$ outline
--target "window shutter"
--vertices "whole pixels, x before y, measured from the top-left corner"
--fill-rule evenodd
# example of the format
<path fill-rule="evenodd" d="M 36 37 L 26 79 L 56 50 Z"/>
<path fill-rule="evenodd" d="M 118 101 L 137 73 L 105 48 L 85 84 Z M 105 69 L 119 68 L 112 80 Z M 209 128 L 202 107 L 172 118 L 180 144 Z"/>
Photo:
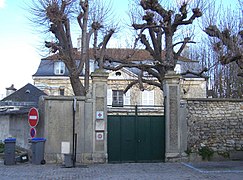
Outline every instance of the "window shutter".
<path fill-rule="evenodd" d="M 107 89 L 107 105 L 112 105 L 112 89 Z"/>
<path fill-rule="evenodd" d="M 149 91 L 149 94 L 148 105 L 154 105 L 154 91 L 152 90 L 153 91 Z"/>
<path fill-rule="evenodd" d="M 130 105 L 130 90 L 129 90 L 125 93 L 127 94 L 123 94 L 124 101 L 124 105 Z"/>
<path fill-rule="evenodd" d="M 148 91 L 146 90 L 142 92 L 142 105 L 154 105 L 154 91 L 152 90 L 153 91 Z"/>

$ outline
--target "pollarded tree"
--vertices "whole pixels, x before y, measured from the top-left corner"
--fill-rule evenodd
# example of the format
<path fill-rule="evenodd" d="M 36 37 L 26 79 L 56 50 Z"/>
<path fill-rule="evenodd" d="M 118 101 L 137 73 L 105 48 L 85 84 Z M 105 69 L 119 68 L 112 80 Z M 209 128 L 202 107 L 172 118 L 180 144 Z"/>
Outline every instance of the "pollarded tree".
<path fill-rule="evenodd" d="M 89 87 L 89 47 L 92 35 L 97 39 L 98 31 L 105 29 L 105 16 L 108 14 L 109 8 L 106 8 L 102 0 L 96 0 L 92 1 L 86 0 L 33 0 L 31 7 L 31 13 L 35 17 L 31 20 L 38 24 L 49 28 L 49 30 L 55 37 L 55 41 L 45 41 L 45 46 L 51 49 L 53 53 L 57 53 L 58 59 L 62 60 L 65 64 L 69 72 L 70 81 L 72 86 L 73 91 L 76 96 L 82 96 L 86 94 Z M 76 17 L 76 21 L 80 28 L 81 40 L 80 60 L 75 59 L 75 51 L 73 47 L 72 40 L 71 25 L 75 24 L 74 17 Z M 109 40 L 114 32 L 114 28 L 112 28 L 107 30 L 104 36 L 101 41 L 100 46 L 101 51 L 104 51 Z M 80 74 L 85 66 L 85 83 L 82 83 L 79 78 Z"/>
<path fill-rule="evenodd" d="M 213 44 L 213 48 L 217 53 L 220 57 L 219 61 L 220 59 L 221 64 L 226 65 L 235 62 L 241 70 L 237 75 L 243 77 L 243 52 L 242 54 L 243 48 L 243 32 L 242 27 L 243 29 L 242 22 L 243 18 L 242 17 L 242 12 L 236 14 L 234 13 L 237 13 L 232 11 L 234 15 L 227 13 L 227 17 L 222 18 L 222 16 L 220 16 L 218 21 L 209 21 L 209 23 L 205 29 L 205 33 L 212 38 L 214 38 Z M 241 1 L 241 8 L 243 7 Z"/>
<path fill-rule="evenodd" d="M 191 36 L 186 36 L 178 41 L 175 41 L 178 32 L 180 31 L 179 28 L 186 27 L 190 26 L 196 19 L 202 16 L 202 12 L 198 5 L 202 5 L 202 1 L 197 4 L 195 3 L 193 4 L 188 1 L 181 1 L 180 3 L 174 4 L 175 6 L 170 8 L 165 5 L 166 2 L 162 3 L 157 0 L 142 0 L 135 7 L 136 11 L 140 7 L 142 11 L 137 13 L 133 11 L 131 12 L 132 20 L 133 20 L 132 25 L 133 29 L 137 32 L 137 37 L 135 41 L 135 46 L 139 41 L 150 55 L 151 57 L 149 64 L 148 62 L 142 63 L 144 62 L 139 63 L 131 61 L 133 53 L 131 54 L 124 59 L 115 59 L 116 67 L 112 67 L 110 63 L 106 68 L 112 70 L 117 70 L 121 68 L 126 67 L 136 68 L 140 70 L 140 74 L 137 80 L 133 81 L 127 88 L 126 91 L 132 86 L 138 83 L 142 89 L 143 87 L 142 83 L 145 83 L 159 87 L 161 89 L 163 89 L 163 82 L 166 72 L 170 70 L 174 70 L 176 64 L 183 50 L 188 43 L 195 43 L 191 40 Z M 149 75 L 156 78 L 157 81 L 152 80 L 145 77 L 144 74 Z M 142 23 L 137 23 L 138 19 L 142 17 Z M 191 9 L 188 4 L 196 6 Z"/>
<path fill-rule="evenodd" d="M 203 22 L 205 27 L 205 31 L 206 35 L 208 35 L 210 42 L 207 46 L 210 46 L 211 51 L 215 56 L 213 60 L 216 65 L 214 68 L 215 70 L 213 74 L 214 79 L 211 83 L 212 88 L 216 97 L 221 97 L 232 98 L 230 97 L 238 98 L 242 98 L 243 90 L 242 91 L 243 73 L 243 56 L 242 52 L 243 48 L 242 44 L 243 42 L 242 19 L 242 3 L 240 8 L 227 7 L 226 10 L 222 5 L 220 11 L 214 8 L 214 6 L 205 13 L 207 13 Z M 216 16 L 218 18 L 212 18 Z"/>

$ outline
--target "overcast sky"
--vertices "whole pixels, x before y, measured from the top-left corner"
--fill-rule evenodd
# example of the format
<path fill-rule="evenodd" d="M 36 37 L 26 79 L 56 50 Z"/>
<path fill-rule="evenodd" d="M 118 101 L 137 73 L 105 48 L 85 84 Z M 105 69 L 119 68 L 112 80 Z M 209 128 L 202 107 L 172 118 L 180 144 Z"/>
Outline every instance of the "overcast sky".
<path fill-rule="evenodd" d="M 9 87 L 13 84 L 18 89 L 28 83 L 33 83 L 32 76 L 36 71 L 37 69 L 43 54 L 40 53 L 40 46 L 44 41 L 41 35 L 36 33 L 35 29 L 27 18 L 27 12 L 25 4 L 33 0 L 0 0 L 0 99 L 4 96 L 6 91 L 5 88 Z M 129 0 L 114 0 L 114 6 L 115 12 L 120 19 L 119 21 L 122 21 L 123 15 L 127 17 L 126 12 L 128 8 L 128 4 Z M 111 45 L 117 46 L 116 42 L 119 41 L 120 36 L 114 36 L 118 39 L 117 41 L 113 40 Z M 122 32 L 123 40 L 126 36 L 126 32 Z M 231 3 L 238 0 L 230 0 Z M 225 2 L 230 2 L 227 0 L 225 0 Z"/>

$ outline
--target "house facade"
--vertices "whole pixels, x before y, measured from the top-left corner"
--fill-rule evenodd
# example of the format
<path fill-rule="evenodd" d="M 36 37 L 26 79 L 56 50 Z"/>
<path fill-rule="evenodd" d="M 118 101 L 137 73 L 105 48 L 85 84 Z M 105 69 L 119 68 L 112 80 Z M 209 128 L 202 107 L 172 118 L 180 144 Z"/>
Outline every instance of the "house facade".
<path fill-rule="evenodd" d="M 134 106 L 140 107 L 141 112 L 145 113 L 146 111 L 153 114 L 153 111 L 148 111 L 149 107 L 153 107 L 156 113 L 163 113 L 163 92 L 157 87 L 149 85 L 144 85 L 145 90 L 141 91 L 138 86 L 135 85 L 124 94 L 123 92 L 129 83 L 136 79 L 137 79 L 139 71 L 134 68 L 123 68 L 117 71 L 107 71 L 109 74 L 107 92 L 107 100 L 108 110 L 110 114 L 125 114 L 134 113 Z M 49 95 L 54 96 L 72 96 L 73 93 L 68 74 L 68 71 L 64 64 L 55 54 L 41 60 L 40 64 L 35 74 L 33 75 L 34 85 Z M 189 73 L 185 73 L 181 78 L 181 94 L 182 98 L 202 98 L 206 97 L 207 82 L 205 77 L 198 77 Z M 186 59 L 181 59 L 174 70 L 178 73 L 186 72 L 186 67 L 191 64 L 191 70 L 195 71 L 198 64 L 198 61 L 189 61 Z M 139 50 L 134 58 L 138 61 L 147 61 L 150 57 L 145 50 Z M 123 58 L 124 54 L 128 53 L 128 49 L 112 49 L 112 54 L 115 54 L 114 58 Z M 90 72 L 92 73 L 97 67 L 95 61 L 91 59 L 90 62 Z M 84 81 L 83 71 L 80 75 L 80 80 Z"/>

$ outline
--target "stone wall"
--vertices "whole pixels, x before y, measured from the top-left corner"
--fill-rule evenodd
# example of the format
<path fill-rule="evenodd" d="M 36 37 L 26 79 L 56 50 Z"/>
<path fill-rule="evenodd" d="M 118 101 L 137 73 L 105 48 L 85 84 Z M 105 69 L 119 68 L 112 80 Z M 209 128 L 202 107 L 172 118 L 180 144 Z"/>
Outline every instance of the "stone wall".
<path fill-rule="evenodd" d="M 9 133 L 9 123 L 10 125 L 9 116 L 7 115 L 1 115 L 0 118 L 0 128 L 1 126 L 0 135 L 0 142 L 1 142 L 5 141 L 3 140 L 11 136 Z"/>
<path fill-rule="evenodd" d="M 221 99 L 187 99 L 187 112 L 188 136 L 188 148 L 194 152 L 203 146 L 210 147 L 213 151 L 225 153 L 225 152 L 238 151 L 243 151 L 243 100 Z"/>
<path fill-rule="evenodd" d="M 77 146 L 76 150 L 77 156 L 77 162 L 82 163 L 103 163 L 107 162 L 107 101 L 106 103 L 107 95 L 107 80 L 108 74 L 101 71 L 91 74 L 92 80 L 92 91 L 86 96 L 43 96 L 40 101 L 40 123 L 37 130 L 40 134 L 40 136 L 46 138 L 45 147 L 45 160 L 50 163 L 61 163 L 64 159 L 64 154 L 71 154 L 74 152 L 73 143 L 73 130 L 74 128 L 77 135 Z"/>
<path fill-rule="evenodd" d="M 53 162 L 58 163 L 63 161 L 64 155 L 64 149 L 70 149 L 65 152 L 68 153 L 72 153 L 73 151 L 72 146 L 73 148 L 73 115 L 74 117 L 73 108 L 74 98 L 76 99 L 75 126 L 75 133 L 77 133 L 77 162 L 86 162 L 90 159 L 92 159 L 93 145 L 93 121 L 92 104 L 89 100 L 84 97 L 46 97 L 48 96 L 42 98 L 41 117 L 41 122 L 45 122 L 39 126 L 40 130 L 43 129 L 43 137 L 47 139 L 45 143 L 45 160 L 48 162 Z M 62 147 L 62 143 L 66 143 L 66 147 Z M 85 114 L 84 111 L 88 108 L 90 108 Z M 90 111 L 89 115 L 86 114 Z"/>
<path fill-rule="evenodd" d="M 180 81 L 181 97 L 184 98 L 206 98 L 207 96 L 206 92 L 207 90 L 207 80 L 206 82 L 205 78 L 181 78 Z"/>

